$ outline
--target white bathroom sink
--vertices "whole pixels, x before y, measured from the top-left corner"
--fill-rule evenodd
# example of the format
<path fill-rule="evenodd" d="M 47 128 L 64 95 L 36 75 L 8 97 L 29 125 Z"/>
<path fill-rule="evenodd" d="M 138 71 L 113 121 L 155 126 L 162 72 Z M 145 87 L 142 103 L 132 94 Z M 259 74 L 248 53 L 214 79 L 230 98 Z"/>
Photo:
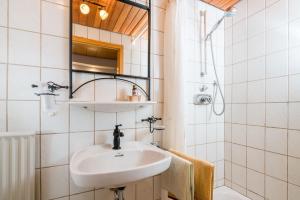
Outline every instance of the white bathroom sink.
<path fill-rule="evenodd" d="M 74 154 L 71 159 L 70 166 L 70 170 L 71 176 L 75 184 L 82 187 L 94 187 L 98 188 L 107 187 L 113 187 L 122 186 L 128 183 L 133 182 L 159 174 L 163 172 L 169 168 L 171 160 L 171 156 L 165 151 L 151 145 L 143 144 L 139 142 L 129 142 L 125 143 L 121 143 L 122 150 L 112 150 L 112 145 L 108 144 L 90 146 Z"/>

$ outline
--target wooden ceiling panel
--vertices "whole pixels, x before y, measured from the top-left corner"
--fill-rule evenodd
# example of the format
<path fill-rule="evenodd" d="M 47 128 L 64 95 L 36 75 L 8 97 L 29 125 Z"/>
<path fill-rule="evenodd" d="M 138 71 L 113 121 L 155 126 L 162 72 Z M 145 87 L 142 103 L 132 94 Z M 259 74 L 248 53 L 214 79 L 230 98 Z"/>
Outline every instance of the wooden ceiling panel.
<path fill-rule="evenodd" d="M 231 9 L 234 5 L 240 1 L 241 0 L 201 0 L 204 2 L 214 6 L 222 10 L 227 11 Z"/>
<path fill-rule="evenodd" d="M 73 0 L 73 14 L 72 19 L 74 23 L 96 28 L 128 35 L 132 36 L 136 36 L 147 27 L 148 23 L 148 11 L 128 4 L 126 4 L 117 0 L 93 0 L 93 2 L 100 4 L 105 6 L 105 8 L 109 14 L 109 17 L 105 20 L 101 20 L 99 13 L 99 9 L 96 5 L 86 2 L 90 8 L 90 13 L 84 16 L 80 11 L 79 7 L 83 0 Z"/>

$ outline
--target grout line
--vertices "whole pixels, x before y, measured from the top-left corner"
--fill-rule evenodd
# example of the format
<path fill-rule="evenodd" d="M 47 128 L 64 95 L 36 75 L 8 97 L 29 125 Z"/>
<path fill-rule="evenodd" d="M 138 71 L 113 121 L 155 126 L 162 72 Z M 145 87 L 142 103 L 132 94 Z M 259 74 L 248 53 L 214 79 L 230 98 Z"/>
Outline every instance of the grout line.
<path fill-rule="evenodd" d="M 8 84 L 9 70 L 8 65 L 10 53 L 9 55 L 9 27 L 8 29 L 9 23 L 9 0 L 6 0 L 7 8 L 7 20 L 6 35 L 7 33 L 6 50 L 7 51 L 6 54 L 7 58 L 6 59 L 6 100 L 5 98 L 6 104 L 6 131 L 10 130 L 9 129 L 8 118 L 9 120 L 8 109 L 8 90 L 9 86 Z"/>
<path fill-rule="evenodd" d="M 39 190 L 40 199 L 42 199 L 42 167 L 42 136 L 40 135 L 39 138 L 39 159 L 40 175 L 39 179 L 40 182 L 39 186 L 40 192 Z M 40 30 L 39 36 L 40 42 L 39 40 L 40 46 L 40 64 L 39 68 L 40 72 L 40 76 L 39 78 L 41 82 L 42 72 L 41 68 L 42 58 L 42 35 L 41 31 L 42 25 L 42 19 L 41 21 L 42 15 L 42 4 L 40 1 L 40 28 L 39 26 Z M 41 117 L 41 113 L 42 109 L 41 106 L 41 97 L 39 97 L 39 113 L 40 133 L 41 133 L 42 128 Z"/>
<path fill-rule="evenodd" d="M 288 46 L 287 53 L 287 72 L 288 76 L 287 91 L 287 96 L 288 100 L 287 107 L 287 127 L 289 127 L 290 115 L 290 76 L 291 78 L 290 71 L 290 33 L 289 11 L 290 5 L 289 1 L 286 1 L 287 5 L 287 22 L 288 20 L 287 29 L 287 48 Z M 286 184 L 287 195 L 287 199 L 289 199 L 289 161 L 289 132 L 287 129 L 287 143 L 286 147 L 287 157 L 286 155 L 287 163 L 287 175 L 286 179 L 287 185 Z"/>

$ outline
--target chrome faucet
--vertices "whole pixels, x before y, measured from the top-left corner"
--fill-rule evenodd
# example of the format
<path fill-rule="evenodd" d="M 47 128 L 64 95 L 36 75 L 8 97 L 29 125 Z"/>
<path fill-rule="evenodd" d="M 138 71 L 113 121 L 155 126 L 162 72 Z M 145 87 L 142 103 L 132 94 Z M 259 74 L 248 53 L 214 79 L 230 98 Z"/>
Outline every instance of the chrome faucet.
<path fill-rule="evenodd" d="M 121 149 L 120 142 L 120 137 L 123 137 L 124 135 L 124 133 L 120 131 L 119 127 L 123 125 L 121 124 L 117 125 L 115 125 L 115 128 L 113 134 L 114 137 L 113 142 L 113 147 L 112 149 L 116 150 Z"/>

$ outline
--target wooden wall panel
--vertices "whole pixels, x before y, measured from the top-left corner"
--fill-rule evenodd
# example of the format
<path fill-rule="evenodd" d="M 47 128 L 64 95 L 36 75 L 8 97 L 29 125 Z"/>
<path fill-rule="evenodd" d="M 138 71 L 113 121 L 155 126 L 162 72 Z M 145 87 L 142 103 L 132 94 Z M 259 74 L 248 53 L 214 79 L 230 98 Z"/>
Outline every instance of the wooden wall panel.
<path fill-rule="evenodd" d="M 90 7 L 90 14 L 84 15 L 80 12 L 79 5 L 84 2 L 81 0 L 73 0 L 73 14 L 72 19 L 74 23 L 96 28 L 133 36 L 138 35 L 144 29 L 148 22 L 148 14 L 146 10 L 127 4 L 121 2 L 117 0 L 96 0 L 93 2 L 97 2 L 100 4 L 105 6 L 108 13 L 109 13 L 109 17 L 105 20 L 101 20 L 99 16 L 99 10 L 97 6 L 92 4 L 87 3 Z"/>
<path fill-rule="evenodd" d="M 204 2 L 214 6 L 222 10 L 227 11 L 237 3 L 241 0 L 201 0 Z"/>

